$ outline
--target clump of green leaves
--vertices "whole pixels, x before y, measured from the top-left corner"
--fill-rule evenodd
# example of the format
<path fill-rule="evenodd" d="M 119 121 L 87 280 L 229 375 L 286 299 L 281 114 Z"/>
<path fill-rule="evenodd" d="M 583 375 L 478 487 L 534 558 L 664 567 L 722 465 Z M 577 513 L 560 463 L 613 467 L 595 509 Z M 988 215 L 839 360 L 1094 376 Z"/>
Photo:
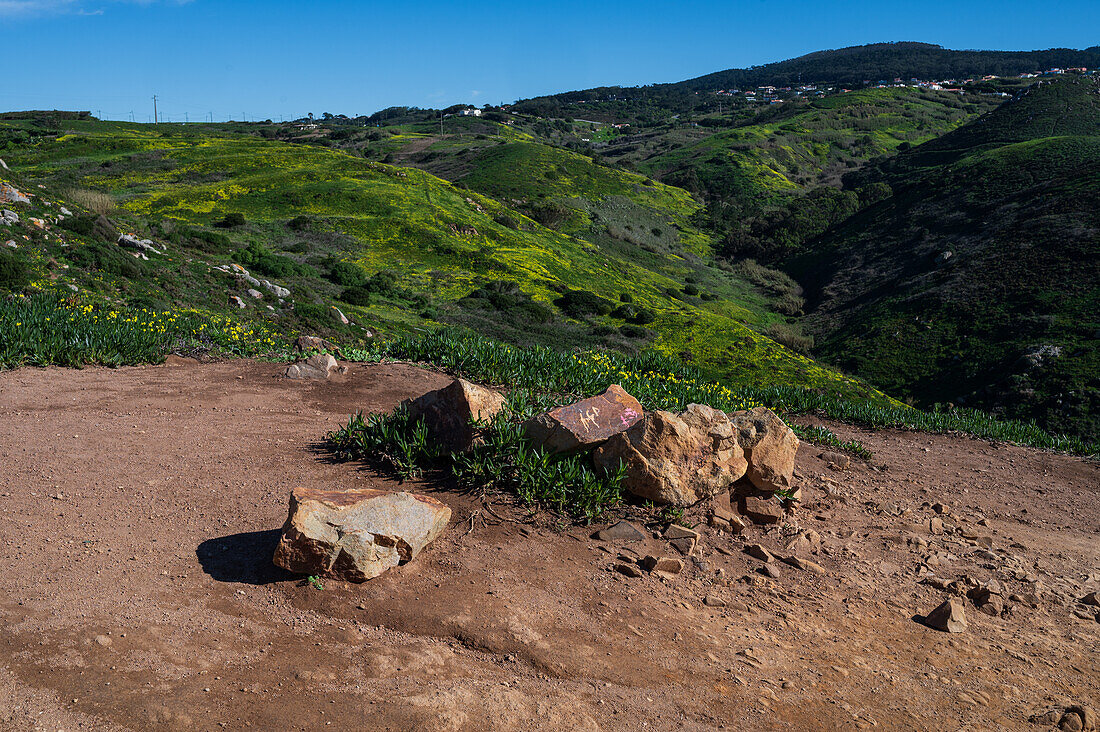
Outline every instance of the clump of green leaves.
<path fill-rule="evenodd" d="M 842 441 L 837 435 L 827 428 L 819 426 L 805 427 L 792 423 L 792 428 L 801 439 L 822 446 L 827 446 L 853 455 L 858 458 L 869 461 L 873 455 L 859 440 Z"/>
<path fill-rule="evenodd" d="M 480 434 L 479 442 L 467 452 L 445 452 L 436 447 L 423 422 L 411 419 L 407 410 L 401 407 L 389 414 L 353 415 L 346 427 L 329 434 L 327 442 L 340 458 L 366 460 L 404 479 L 418 476 L 430 470 L 450 475 L 460 489 L 480 493 L 503 491 L 513 493 L 525 504 L 550 510 L 586 523 L 594 521 L 622 501 L 621 483 L 624 473 L 623 467 L 610 474 L 597 470 L 586 455 L 553 455 L 532 444 L 523 434 L 522 419 L 547 405 L 545 400 L 533 400 L 522 392 L 511 397 L 507 410 L 490 423 L 474 423 Z"/>

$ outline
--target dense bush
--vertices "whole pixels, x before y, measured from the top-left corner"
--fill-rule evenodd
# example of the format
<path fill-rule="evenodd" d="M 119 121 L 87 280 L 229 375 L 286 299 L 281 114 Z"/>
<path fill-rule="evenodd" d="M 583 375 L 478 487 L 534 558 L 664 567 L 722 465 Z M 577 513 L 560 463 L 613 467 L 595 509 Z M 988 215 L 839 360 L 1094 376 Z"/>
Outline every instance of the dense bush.
<path fill-rule="evenodd" d="M 530 295 L 522 291 L 517 283 L 510 281 L 498 281 L 489 282 L 469 294 L 459 302 L 467 307 L 488 307 L 498 312 L 510 315 L 510 319 L 538 323 L 547 323 L 553 319 L 553 312 L 548 306 L 532 299 Z"/>
<path fill-rule="evenodd" d="M 591 292 L 580 290 L 569 290 L 553 302 L 567 315 L 574 318 L 581 318 L 593 315 L 606 315 L 612 312 L 613 306 L 611 302 Z"/>
<path fill-rule="evenodd" d="M 24 260 L 16 255 L 6 252 L 0 252 L 0 289 L 18 291 L 25 287 L 30 282 L 30 268 Z"/>
<path fill-rule="evenodd" d="M 328 278 L 336 284 L 346 287 L 354 287 L 363 285 L 366 281 L 366 274 L 361 267 L 351 262 L 335 260 L 335 261 L 330 260 Z"/>
<path fill-rule="evenodd" d="M 700 290 L 698 286 L 694 284 L 686 284 L 683 288 L 683 293 L 688 296 L 695 297 L 700 294 Z"/>
<path fill-rule="evenodd" d="M 629 338 L 640 339 L 645 339 L 650 337 L 653 335 L 653 331 L 638 325 L 630 324 L 625 324 L 619 328 L 619 332 L 623 335 Z"/>
<path fill-rule="evenodd" d="M 261 244 L 253 242 L 246 248 L 237 252 L 235 256 L 238 263 L 259 273 L 271 277 L 316 276 L 316 270 L 307 265 L 299 263 L 290 257 L 273 253 Z"/>
<path fill-rule="evenodd" d="M 168 241 L 177 246 L 187 246 L 211 253 L 225 253 L 231 250 L 233 246 L 232 240 L 225 233 L 180 227 L 167 236 Z"/>
<path fill-rule="evenodd" d="M 295 231 L 305 231 L 310 230 L 313 226 L 313 220 L 311 217 L 304 215 L 300 215 L 288 221 L 287 227 Z"/>
<path fill-rule="evenodd" d="M 244 225 L 246 222 L 244 215 L 238 212 L 232 212 L 227 214 L 220 220 L 214 223 L 215 226 L 221 228 L 234 228 Z"/>
<path fill-rule="evenodd" d="M 71 247 L 66 254 L 66 258 L 75 266 L 86 269 L 94 269 L 106 273 L 132 280 L 142 279 L 144 274 L 148 271 L 148 265 L 142 261 L 120 250 L 116 245 L 94 241 L 83 245 Z"/>
<path fill-rule="evenodd" d="M 119 232 L 104 215 L 91 214 L 69 217 L 62 220 L 59 225 L 63 228 L 85 237 L 95 238 L 112 243 L 117 240 Z"/>
<path fill-rule="evenodd" d="M 363 307 L 369 306 L 371 302 L 371 291 L 363 286 L 353 286 L 344 289 L 340 294 L 339 299 L 351 305 Z"/>

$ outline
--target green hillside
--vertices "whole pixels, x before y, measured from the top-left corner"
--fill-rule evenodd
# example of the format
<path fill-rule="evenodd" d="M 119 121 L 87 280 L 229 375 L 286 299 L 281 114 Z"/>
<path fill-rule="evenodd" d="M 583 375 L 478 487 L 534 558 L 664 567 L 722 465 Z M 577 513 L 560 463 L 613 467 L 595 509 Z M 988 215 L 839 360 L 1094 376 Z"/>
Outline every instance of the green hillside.
<path fill-rule="evenodd" d="M 956 131 L 866 171 L 863 182 L 888 184 L 894 194 L 830 231 L 795 266 L 814 306 L 807 320 L 819 336 L 820 354 L 893 393 L 911 396 L 923 403 L 954 402 L 990 409 L 1009 416 L 1036 419 L 1051 430 L 1100 435 L 1100 210 L 1100 85 L 1096 79 L 1069 78 L 1032 87 L 1022 96 Z"/>
<path fill-rule="evenodd" d="M 735 383 L 807 386 L 883 400 L 866 386 L 820 367 L 744 325 L 758 316 L 753 308 L 720 295 L 739 286 L 728 273 L 700 264 L 683 267 L 681 280 L 670 262 L 688 257 L 673 246 L 651 253 L 661 266 L 632 261 L 627 249 L 610 252 L 587 240 L 547 228 L 496 201 L 415 169 L 393 167 L 322 147 L 288 144 L 217 127 L 132 125 L 86 121 L 66 122 L 62 130 L 41 130 L 30 122 L 5 122 L 2 155 L 21 184 L 38 193 L 37 205 L 102 207 L 108 225 L 150 236 L 169 253 L 118 264 L 118 249 L 95 215 L 79 215 L 40 234 L 29 231 L 27 243 L 8 255 L 30 263 L 40 287 L 72 286 L 112 301 L 136 296 L 151 306 L 221 313 L 279 330 L 301 327 L 334 329 L 346 339 L 365 338 L 362 327 L 393 334 L 457 323 L 511 341 L 652 351 L 686 359 Z M 289 290 L 291 295 L 250 298 L 243 283 L 211 266 L 237 263 Z M 661 185 L 640 180 L 638 196 L 687 198 Z M 333 320 L 332 303 L 346 313 L 351 326 Z M 712 272 L 707 280 L 690 274 L 700 266 Z M 229 295 L 239 296 L 246 308 L 227 305 Z"/>

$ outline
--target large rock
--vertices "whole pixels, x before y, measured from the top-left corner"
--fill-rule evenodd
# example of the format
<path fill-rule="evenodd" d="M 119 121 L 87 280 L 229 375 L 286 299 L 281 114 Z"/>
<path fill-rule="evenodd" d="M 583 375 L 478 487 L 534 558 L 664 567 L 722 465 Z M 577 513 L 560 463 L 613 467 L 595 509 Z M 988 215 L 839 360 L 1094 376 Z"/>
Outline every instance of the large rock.
<path fill-rule="evenodd" d="M 466 451 L 477 442 L 480 430 L 471 421 L 490 423 L 504 408 L 506 403 L 503 395 L 491 389 L 485 388 L 461 379 L 455 379 L 449 386 L 423 395 L 417 399 L 405 402 L 411 418 L 424 422 L 432 438 L 449 451 Z"/>
<path fill-rule="evenodd" d="M 528 421 L 524 426 L 527 436 L 536 444 L 553 453 L 565 453 L 588 449 L 598 446 L 612 436 L 628 429 L 643 417 L 643 406 L 619 385 L 612 385 L 601 394 L 569 405 L 557 407 Z"/>
<path fill-rule="evenodd" d="M 291 494 L 289 515 L 273 560 L 275 564 L 295 573 L 321 576 L 361 583 L 413 558 L 443 531 L 450 519 L 451 509 L 433 498 L 404 492 L 394 493 L 371 489 L 331 490 L 296 487 Z"/>
<path fill-rule="evenodd" d="M 338 367 L 336 359 L 331 354 L 315 354 L 304 360 L 295 363 L 288 367 L 285 374 L 288 378 L 297 379 L 328 379 Z"/>
<path fill-rule="evenodd" d="M 949 633 L 957 633 L 964 632 L 968 626 L 965 615 L 963 602 L 957 598 L 950 598 L 928 614 L 925 618 L 925 623 L 931 627 Z"/>
<path fill-rule="evenodd" d="M 755 487 L 765 492 L 792 488 L 795 456 L 799 446 L 799 440 L 792 430 L 768 408 L 758 407 L 751 410 L 733 413 L 730 418 L 737 432 L 737 438 L 748 462 L 747 476 Z"/>
<path fill-rule="evenodd" d="M 634 494 L 657 503 L 687 506 L 722 492 L 745 474 L 747 464 L 731 423 L 724 413 L 703 405 L 692 404 L 679 415 L 664 411 L 649 412 L 628 430 L 613 436 L 592 454 L 596 466 L 608 471 L 615 470 L 621 460 L 627 470 L 622 487 Z"/>

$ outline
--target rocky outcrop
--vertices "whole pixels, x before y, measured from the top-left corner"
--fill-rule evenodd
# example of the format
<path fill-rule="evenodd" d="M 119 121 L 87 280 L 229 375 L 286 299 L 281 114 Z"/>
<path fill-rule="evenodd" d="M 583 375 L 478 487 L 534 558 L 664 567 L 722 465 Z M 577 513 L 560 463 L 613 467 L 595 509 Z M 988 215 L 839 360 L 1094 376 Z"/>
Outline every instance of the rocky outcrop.
<path fill-rule="evenodd" d="M 449 451 L 466 451 L 476 444 L 481 430 L 471 422 L 490 423 L 505 407 L 505 398 L 499 392 L 456 378 L 450 385 L 405 403 L 411 418 L 424 422 L 432 439 Z"/>
<path fill-rule="evenodd" d="M 17 203 L 30 204 L 30 197 L 11 185 L 0 181 L 0 203 Z"/>
<path fill-rule="evenodd" d="M 527 436 L 536 444 L 553 453 L 566 453 L 589 449 L 600 445 L 609 438 L 630 428 L 643 417 L 643 406 L 619 385 L 612 385 L 601 394 L 569 405 L 558 407 L 531 419 L 524 426 Z"/>
<path fill-rule="evenodd" d="M 792 488 L 795 456 L 799 446 L 799 440 L 792 430 L 768 408 L 758 407 L 751 410 L 733 413 L 730 418 L 737 432 L 737 438 L 748 462 L 747 477 L 757 489 L 764 491 L 786 490 Z"/>
<path fill-rule="evenodd" d="M 123 233 L 119 235 L 117 242 L 119 246 L 133 249 L 142 252 L 146 252 L 164 256 L 166 250 L 157 249 L 152 239 L 139 239 L 136 235 Z"/>
<path fill-rule="evenodd" d="M 633 494 L 657 503 L 687 506 L 719 493 L 745 474 L 747 464 L 731 423 L 724 413 L 706 406 L 694 404 L 678 415 L 664 411 L 649 412 L 629 429 L 610 438 L 592 454 L 596 466 L 607 471 L 615 470 L 621 461 L 627 471 L 622 486 Z"/>
<path fill-rule="evenodd" d="M 289 366 L 285 372 L 285 376 L 292 379 L 328 379 L 338 368 L 338 363 L 332 355 L 319 353 Z"/>
<path fill-rule="evenodd" d="M 316 336 L 303 335 L 298 337 L 295 343 L 295 350 L 300 353 L 307 353 L 311 351 L 335 351 L 337 347 L 333 343 L 323 338 Z"/>
<path fill-rule="evenodd" d="M 403 492 L 393 493 L 372 489 L 332 490 L 309 488 L 295 488 L 291 495 L 289 514 L 273 559 L 275 564 L 297 574 L 320 576 L 360 583 L 377 576 L 395 566 L 412 560 L 446 528 L 452 512 L 447 506 L 432 498 Z"/>

